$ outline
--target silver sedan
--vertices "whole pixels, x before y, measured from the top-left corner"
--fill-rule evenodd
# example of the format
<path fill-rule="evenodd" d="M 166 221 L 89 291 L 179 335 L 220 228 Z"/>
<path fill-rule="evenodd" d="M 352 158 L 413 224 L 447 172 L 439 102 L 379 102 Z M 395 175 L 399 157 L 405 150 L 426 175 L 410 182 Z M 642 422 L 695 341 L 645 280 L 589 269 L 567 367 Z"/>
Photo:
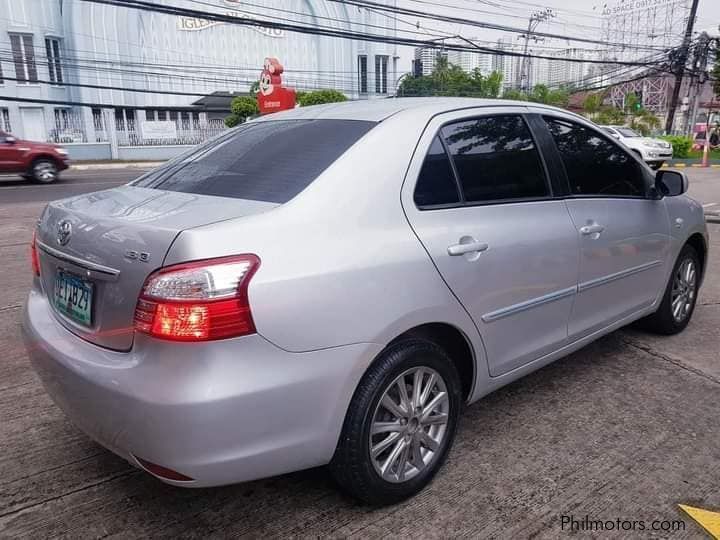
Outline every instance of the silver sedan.
<path fill-rule="evenodd" d="M 655 332 L 680 333 L 690 321 L 706 266 L 708 239 L 701 206 L 685 195 L 688 181 L 682 173 L 664 170 L 655 174 L 630 152 L 587 120 L 559 109 L 517 102 L 464 99 L 392 99 L 303 108 L 253 120 L 175 159 L 126 186 L 49 203 L 41 216 L 32 245 L 33 284 L 26 305 L 23 327 L 30 356 L 50 395 L 72 420 L 93 439 L 163 481 L 178 486 L 211 486 L 239 482 L 327 464 L 343 489 L 371 504 L 390 504 L 419 492 L 436 474 L 451 447 L 462 407 L 634 320 Z"/>

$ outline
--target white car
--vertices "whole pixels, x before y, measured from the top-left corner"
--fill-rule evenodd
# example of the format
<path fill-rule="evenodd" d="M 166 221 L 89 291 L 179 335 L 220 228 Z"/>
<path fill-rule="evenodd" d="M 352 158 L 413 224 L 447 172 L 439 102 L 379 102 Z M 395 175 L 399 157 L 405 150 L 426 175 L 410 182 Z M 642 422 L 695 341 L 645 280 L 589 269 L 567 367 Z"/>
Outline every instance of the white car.
<path fill-rule="evenodd" d="M 663 165 L 665 161 L 672 158 L 673 152 L 672 145 L 667 141 L 648 137 L 644 137 L 630 128 L 622 126 L 601 126 L 601 128 L 623 143 L 642 158 L 652 169 L 658 169 Z"/>

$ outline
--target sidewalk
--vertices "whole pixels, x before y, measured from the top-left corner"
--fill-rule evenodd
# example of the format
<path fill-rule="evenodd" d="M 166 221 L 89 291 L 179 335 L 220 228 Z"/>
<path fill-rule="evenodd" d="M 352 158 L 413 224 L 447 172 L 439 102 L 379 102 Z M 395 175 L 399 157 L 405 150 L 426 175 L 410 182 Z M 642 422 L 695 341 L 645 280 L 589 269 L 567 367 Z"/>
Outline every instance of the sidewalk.
<path fill-rule="evenodd" d="M 165 163 L 164 161 L 127 161 L 109 160 L 107 161 L 102 161 L 86 162 L 80 161 L 71 163 L 70 170 L 75 170 L 77 171 L 84 170 L 119 169 L 130 168 L 151 169 Z"/>

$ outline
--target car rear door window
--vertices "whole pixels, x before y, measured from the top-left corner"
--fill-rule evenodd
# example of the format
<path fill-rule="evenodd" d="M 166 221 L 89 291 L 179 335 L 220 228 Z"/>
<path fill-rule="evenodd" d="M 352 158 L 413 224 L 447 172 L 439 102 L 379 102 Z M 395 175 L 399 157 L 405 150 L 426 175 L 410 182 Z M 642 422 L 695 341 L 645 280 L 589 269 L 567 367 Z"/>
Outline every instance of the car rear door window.
<path fill-rule="evenodd" d="M 546 123 L 554 140 L 565 168 L 572 196 L 645 197 L 647 190 L 646 176 L 640 164 L 625 151 L 596 131 L 571 121 L 550 117 L 544 117 Z"/>
<path fill-rule="evenodd" d="M 533 199 L 548 197 L 550 193 L 540 157 L 528 127 L 520 115 L 503 115 L 483 117 L 447 125 L 442 128 L 442 133 L 451 155 L 462 186 L 464 197 L 467 202 L 490 202 Z"/>
<path fill-rule="evenodd" d="M 154 170 L 134 182 L 135 186 L 182 192 L 278 203 L 285 203 L 301 192 L 335 161 L 374 126 L 375 122 L 348 120 L 280 120 L 247 123 L 169 162 L 164 166 Z"/>
<path fill-rule="evenodd" d="M 439 137 L 435 136 L 423 163 L 415 188 L 414 201 L 418 207 L 422 207 L 451 204 L 459 202 L 459 195 L 455 178 L 448 156 Z"/>

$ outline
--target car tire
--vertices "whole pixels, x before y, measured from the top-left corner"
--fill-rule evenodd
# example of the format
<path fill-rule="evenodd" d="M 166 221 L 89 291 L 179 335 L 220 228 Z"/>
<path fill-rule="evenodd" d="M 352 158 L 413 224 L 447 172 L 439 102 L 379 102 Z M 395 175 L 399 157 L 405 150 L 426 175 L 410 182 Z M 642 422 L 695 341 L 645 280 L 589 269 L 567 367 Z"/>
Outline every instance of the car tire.
<path fill-rule="evenodd" d="M 659 162 L 654 162 L 649 164 L 650 168 L 654 170 L 658 170 L 663 166 L 664 162 L 665 161 L 661 161 Z"/>
<path fill-rule="evenodd" d="M 701 268 L 698 254 L 692 246 L 686 244 L 682 249 L 676 261 L 661 302 L 656 312 L 640 321 L 641 327 L 652 332 L 665 335 L 672 335 L 681 332 L 688 324 L 693 314 L 696 305 Z"/>
<path fill-rule="evenodd" d="M 338 445 L 330 465 L 330 471 L 342 490 L 365 503 L 373 505 L 385 505 L 397 503 L 421 491 L 432 479 L 442 465 L 453 442 L 463 398 L 458 372 L 445 351 L 431 342 L 420 339 L 410 339 L 392 345 L 382 352 L 362 378 L 349 405 Z M 405 387 L 405 400 L 400 392 Z M 424 404 L 425 408 L 417 407 L 417 403 Z"/>
<path fill-rule="evenodd" d="M 59 175 L 57 164 L 52 159 L 38 159 L 32 163 L 31 170 L 32 177 L 35 182 L 46 184 L 52 183 L 58 179 Z"/>

